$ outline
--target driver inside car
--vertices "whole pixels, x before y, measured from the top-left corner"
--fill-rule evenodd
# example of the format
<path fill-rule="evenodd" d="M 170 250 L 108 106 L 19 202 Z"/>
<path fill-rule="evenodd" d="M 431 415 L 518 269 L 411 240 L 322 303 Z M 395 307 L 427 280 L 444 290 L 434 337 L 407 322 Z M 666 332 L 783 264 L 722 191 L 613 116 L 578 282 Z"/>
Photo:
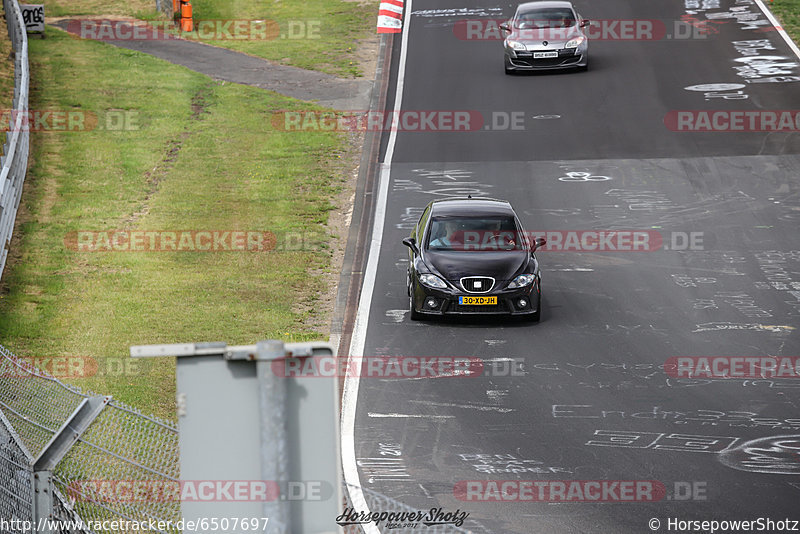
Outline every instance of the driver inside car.
<path fill-rule="evenodd" d="M 447 248 L 457 244 L 462 244 L 458 234 L 459 226 L 456 222 L 444 222 L 445 234 L 438 237 L 430 242 L 430 246 L 436 248 Z"/>

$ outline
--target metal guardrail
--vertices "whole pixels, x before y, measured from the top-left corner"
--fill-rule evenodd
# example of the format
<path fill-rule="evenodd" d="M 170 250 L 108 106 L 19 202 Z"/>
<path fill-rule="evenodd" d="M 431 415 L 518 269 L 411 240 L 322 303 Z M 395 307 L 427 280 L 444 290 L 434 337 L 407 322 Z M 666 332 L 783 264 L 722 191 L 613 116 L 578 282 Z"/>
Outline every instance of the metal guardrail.
<path fill-rule="evenodd" d="M 4 9 L 9 36 L 11 40 L 14 53 L 15 88 L 12 106 L 11 123 L 7 126 L 11 129 L 6 132 L 3 155 L 0 159 L 0 241 L 0 277 L 5 265 L 27 168 L 30 134 L 26 123 L 28 108 L 29 82 L 28 41 L 21 10 L 17 0 L 3 0 Z"/>

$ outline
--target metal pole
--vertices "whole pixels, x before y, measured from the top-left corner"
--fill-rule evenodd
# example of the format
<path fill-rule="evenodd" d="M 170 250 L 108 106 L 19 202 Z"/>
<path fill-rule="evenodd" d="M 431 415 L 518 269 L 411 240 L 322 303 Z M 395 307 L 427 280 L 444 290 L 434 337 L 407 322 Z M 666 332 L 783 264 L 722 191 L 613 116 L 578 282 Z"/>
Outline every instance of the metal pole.
<path fill-rule="evenodd" d="M 271 365 L 273 361 L 284 357 L 285 353 L 284 342 L 277 340 L 269 340 L 256 343 L 258 358 L 256 368 L 259 385 L 259 399 L 261 411 L 261 472 L 262 480 L 276 482 L 280 487 L 288 482 L 288 459 L 286 400 L 286 380 L 278 377 L 272 372 Z M 264 517 L 270 517 L 270 534 L 287 534 L 292 532 L 290 522 L 290 501 L 277 498 L 263 502 Z M 283 487 L 280 488 L 281 495 L 284 495 Z"/>
<path fill-rule="evenodd" d="M 47 470 L 32 472 L 33 498 L 33 519 L 36 526 L 34 529 L 37 534 L 53 534 L 52 524 L 48 521 L 53 519 L 53 506 L 54 508 L 53 496 L 52 471 Z"/>

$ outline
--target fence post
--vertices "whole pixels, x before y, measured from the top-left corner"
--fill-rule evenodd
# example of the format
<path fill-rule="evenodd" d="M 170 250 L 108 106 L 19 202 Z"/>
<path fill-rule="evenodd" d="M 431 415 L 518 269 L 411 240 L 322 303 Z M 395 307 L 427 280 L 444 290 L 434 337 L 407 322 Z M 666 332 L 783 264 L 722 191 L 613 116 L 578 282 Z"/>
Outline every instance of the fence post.
<path fill-rule="evenodd" d="M 54 506 L 53 495 L 52 473 L 57 465 L 86 431 L 112 398 L 108 396 L 97 396 L 83 399 L 82 401 L 42 450 L 39 455 L 32 463 L 31 479 L 33 490 L 33 516 L 35 524 L 44 528 L 37 530 L 38 534 L 52 534 L 53 530 L 47 519 L 52 519 Z"/>
<path fill-rule="evenodd" d="M 289 454 L 287 440 L 286 381 L 279 379 L 272 373 L 270 368 L 272 361 L 283 357 L 285 353 L 284 342 L 275 340 L 257 342 L 256 376 L 259 382 L 259 399 L 261 411 L 261 468 L 262 480 L 273 481 L 281 481 L 288 480 L 288 470 Z M 276 499 L 264 503 L 264 517 L 269 517 L 280 533 L 289 532 L 290 520 L 288 510 L 289 501 Z"/>
<path fill-rule="evenodd" d="M 35 524 L 34 531 L 38 534 L 53 534 L 52 524 L 48 520 L 52 519 L 54 506 L 52 476 L 52 471 L 46 470 L 40 471 L 33 471 L 31 475 L 33 487 L 33 512 L 32 516 Z"/>

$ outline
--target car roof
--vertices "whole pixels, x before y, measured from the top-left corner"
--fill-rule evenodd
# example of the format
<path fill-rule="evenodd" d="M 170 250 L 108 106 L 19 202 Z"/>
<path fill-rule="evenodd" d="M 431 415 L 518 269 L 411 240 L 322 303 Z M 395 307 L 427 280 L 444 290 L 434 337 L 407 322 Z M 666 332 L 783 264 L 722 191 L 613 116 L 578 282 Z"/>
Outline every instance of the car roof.
<path fill-rule="evenodd" d="M 542 0 L 540 1 L 536 1 L 519 4 L 517 7 L 517 12 L 530 10 L 540 8 L 549 8 L 566 7 L 573 8 L 573 4 L 569 1 L 559 0 Z"/>
<path fill-rule="evenodd" d="M 492 215 L 516 215 L 509 202 L 503 200 L 487 198 L 467 198 L 460 197 L 435 200 L 431 203 L 431 216 L 444 216 L 467 215 L 473 216 Z"/>

